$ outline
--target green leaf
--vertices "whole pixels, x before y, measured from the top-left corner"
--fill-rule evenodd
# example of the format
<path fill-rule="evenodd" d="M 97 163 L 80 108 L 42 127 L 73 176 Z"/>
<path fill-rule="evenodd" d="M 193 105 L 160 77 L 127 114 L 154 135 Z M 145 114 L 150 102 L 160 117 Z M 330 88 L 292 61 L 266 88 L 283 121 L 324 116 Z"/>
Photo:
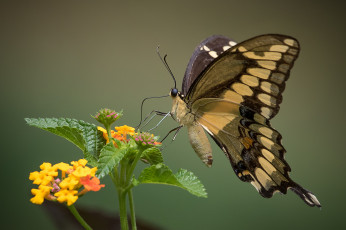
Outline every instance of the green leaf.
<path fill-rule="evenodd" d="M 28 125 L 43 129 L 66 139 L 74 144 L 83 151 L 85 157 L 91 164 L 95 162 L 98 158 L 100 151 L 104 145 L 105 141 L 102 135 L 102 131 L 97 130 L 97 126 L 80 120 L 65 118 L 24 118 Z"/>
<path fill-rule="evenodd" d="M 165 164 L 159 163 L 161 164 L 153 165 L 144 169 L 139 176 L 138 180 L 140 184 L 150 183 L 155 184 L 163 184 L 175 186 L 182 188 L 188 191 L 192 194 L 201 197 L 207 197 L 207 194 L 203 185 L 193 173 L 183 169 L 180 169 L 177 174 L 173 174 L 173 173 Z"/>
<path fill-rule="evenodd" d="M 146 149 L 142 154 L 141 159 L 143 162 L 148 163 L 152 165 L 159 164 L 159 163 L 163 163 L 163 159 L 162 155 L 160 151 L 157 147 L 153 147 Z"/>
<path fill-rule="evenodd" d="M 105 147 L 101 150 L 98 162 L 98 169 L 96 173 L 97 177 L 100 178 L 104 177 L 106 175 L 113 170 L 113 168 L 117 166 L 126 153 L 127 151 L 126 147 L 124 148 L 118 141 L 117 143 L 119 147 L 120 148 L 116 148 L 112 142 L 104 146 Z"/>
<path fill-rule="evenodd" d="M 193 173 L 188 171 L 184 169 L 180 169 L 175 175 L 175 176 L 180 183 L 191 193 L 197 196 L 202 197 L 207 197 L 207 193 L 204 186 L 201 182 Z"/>

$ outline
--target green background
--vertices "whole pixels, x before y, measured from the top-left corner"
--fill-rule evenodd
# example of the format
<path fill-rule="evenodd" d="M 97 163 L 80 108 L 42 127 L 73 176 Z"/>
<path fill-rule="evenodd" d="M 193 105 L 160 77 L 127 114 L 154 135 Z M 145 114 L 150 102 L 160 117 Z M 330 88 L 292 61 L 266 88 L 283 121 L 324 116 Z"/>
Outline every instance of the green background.
<path fill-rule="evenodd" d="M 280 33 L 294 36 L 300 41 L 302 49 L 286 87 L 280 113 L 271 123 L 283 136 L 283 143 L 287 151 L 286 157 L 292 168 L 292 178 L 315 194 L 323 205 L 322 210 L 309 207 L 290 191 L 286 196 L 277 194 L 271 199 L 263 199 L 252 186 L 237 179 L 227 159 L 213 142 L 214 164 L 209 170 L 198 159 L 188 142 L 186 130 L 180 132 L 175 142 L 168 145 L 163 152 L 166 164 L 175 171 L 184 168 L 194 172 L 206 186 L 210 198 L 198 198 L 178 188 L 159 185 L 143 185 L 134 189 L 137 217 L 168 229 L 324 229 L 343 226 L 345 215 L 345 132 L 345 14 L 341 1 L 290 1 L 78 1 L 1 1 L 0 6 L 0 24 L 1 128 L 1 228 L 6 229 L 55 229 L 42 208 L 29 202 L 32 185 L 28 178 L 30 172 L 36 170 L 43 161 L 55 163 L 76 160 L 82 156 L 80 150 L 63 139 L 26 125 L 24 117 L 70 117 L 92 122 L 90 115 L 103 107 L 123 109 L 125 116 L 117 123 L 135 126 L 139 121 L 141 101 L 144 97 L 166 95 L 174 84 L 154 50 L 159 43 L 162 53 L 168 53 L 168 62 L 177 79 L 179 88 L 190 56 L 200 41 L 213 34 L 223 34 L 239 42 L 260 34 L 271 33 Z M 115 191 L 109 180 L 105 180 L 106 188 L 82 198 L 77 202 L 87 206 L 104 209 L 116 213 L 118 206 Z M 152 110 L 169 111 L 171 104 L 170 98 L 149 101 L 145 107 L 144 114 Z M 177 125 L 169 118 L 154 132 L 162 136 Z"/>

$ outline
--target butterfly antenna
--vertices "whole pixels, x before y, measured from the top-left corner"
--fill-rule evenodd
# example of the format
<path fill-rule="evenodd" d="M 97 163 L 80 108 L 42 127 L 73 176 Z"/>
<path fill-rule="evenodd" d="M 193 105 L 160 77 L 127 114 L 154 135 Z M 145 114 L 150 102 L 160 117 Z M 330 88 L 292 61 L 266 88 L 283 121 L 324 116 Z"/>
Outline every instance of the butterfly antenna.
<path fill-rule="evenodd" d="M 138 129 L 142 123 L 143 119 L 143 106 L 145 101 L 149 99 L 158 98 L 168 97 L 170 95 L 163 95 L 165 96 L 150 97 L 145 98 L 142 100 L 141 107 L 141 118 L 139 123 L 136 127 L 136 129 Z"/>
<path fill-rule="evenodd" d="M 163 59 L 159 51 L 159 44 L 157 47 L 157 53 L 160 59 L 170 74 L 174 81 L 174 87 L 176 90 L 176 80 L 166 60 L 167 56 L 167 54 L 166 54 Z"/>

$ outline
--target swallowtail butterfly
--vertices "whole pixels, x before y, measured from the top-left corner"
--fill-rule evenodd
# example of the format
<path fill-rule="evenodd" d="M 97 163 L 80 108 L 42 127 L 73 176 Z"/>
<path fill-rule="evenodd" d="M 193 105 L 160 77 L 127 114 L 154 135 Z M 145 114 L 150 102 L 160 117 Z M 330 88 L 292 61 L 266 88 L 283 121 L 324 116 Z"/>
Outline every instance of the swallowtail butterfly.
<path fill-rule="evenodd" d="M 195 50 L 190 60 L 183 80 L 181 93 L 175 88 L 171 89 L 170 95 L 173 101 L 171 116 L 183 126 L 187 127 L 191 145 L 201 160 L 210 167 L 213 163 L 211 146 L 206 134 L 207 132 L 223 151 L 229 160 L 235 173 L 241 181 L 250 182 L 263 197 L 269 198 L 276 192 L 286 193 L 289 188 L 298 195 L 310 206 L 322 206 L 313 194 L 296 183 L 289 177 L 290 167 L 284 158 L 285 150 L 281 143 L 281 134 L 271 127 L 270 120 L 278 113 L 282 99 L 282 94 L 291 69 L 299 53 L 299 44 L 297 40 L 289 36 L 274 34 L 268 34 L 255 37 L 238 44 L 227 37 L 221 36 L 212 36 L 204 40 Z"/>

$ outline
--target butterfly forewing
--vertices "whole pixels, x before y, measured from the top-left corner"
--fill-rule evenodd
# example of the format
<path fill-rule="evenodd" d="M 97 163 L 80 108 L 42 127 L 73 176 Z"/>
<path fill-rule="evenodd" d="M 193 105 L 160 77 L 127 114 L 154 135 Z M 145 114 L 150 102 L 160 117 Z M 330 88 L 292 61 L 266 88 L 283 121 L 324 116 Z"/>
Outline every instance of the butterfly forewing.
<path fill-rule="evenodd" d="M 285 82 L 288 78 L 292 66 L 299 53 L 299 46 L 297 41 L 293 38 L 281 35 L 262 35 L 238 44 L 224 52 L 207 67 L 195 81 L 191 86 L 186 97 L 185 101 L 190 105 L 200 98 L 223 98 L 248 107 L 267 118 L 272 118 L 278 113 L 280 104 L 282 100 L 282 93 L 285 87 Z"/>
<path fill-rule="evenodd" d="M 236 43 L 232 40 L 224 36 L 218 35 L 213 36 L 209 37 L 200 43 L 195 49 L 187 67 L 183 80 L 182 91 L 181 91 L 183 95 L 186 95 L 188 90 L 193 82 L 197 79 L 205 68 L 216 58 L 225 51 L 233 47 Z"/>

